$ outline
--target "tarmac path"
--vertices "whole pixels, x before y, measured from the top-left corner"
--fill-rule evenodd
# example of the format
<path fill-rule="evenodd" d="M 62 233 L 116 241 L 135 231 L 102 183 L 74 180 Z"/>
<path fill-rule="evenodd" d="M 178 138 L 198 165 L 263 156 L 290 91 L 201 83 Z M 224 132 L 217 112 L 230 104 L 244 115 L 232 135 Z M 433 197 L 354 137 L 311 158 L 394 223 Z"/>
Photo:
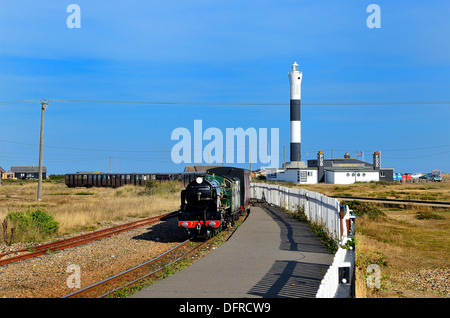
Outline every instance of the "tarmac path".
<path fill-rule="evenodd" d="M 321 281 L 334 257 L 312 232 L 307 224 L 294 219 L 287 213 L 277 207 L 268 206 L 266 207 L 252 207 L 246 220 L 224 244 L 190 266 L 134 294 L 131 298 L 314 298 L 320 285 Z"/>

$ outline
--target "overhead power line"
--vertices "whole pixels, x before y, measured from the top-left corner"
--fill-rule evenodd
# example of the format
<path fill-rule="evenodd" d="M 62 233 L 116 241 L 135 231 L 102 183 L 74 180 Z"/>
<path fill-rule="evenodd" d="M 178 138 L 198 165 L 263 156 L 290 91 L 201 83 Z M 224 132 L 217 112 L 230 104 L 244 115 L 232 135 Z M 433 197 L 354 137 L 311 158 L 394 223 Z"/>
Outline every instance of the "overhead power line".
<path fill-rule="evenodd" d="M 289 102 L 231 102 L 206 101 L 131 101 L 109 100 L 94 100 L 72 99 L 56 99 L 50 98 L 45 101 L 51 102 L 74 103 L 87 103 L 110 104 L 130 104 L 153 105 L 187 105 L 196 106 L 194 105 L 203 106 L 285 106 L 289 105 Z M 450 105 L 450 100 L 432 101 L 428 101 L 423 101 L 347 101 L 313 102 L 302 101 L 302 106 L 377 106 L 416 105 Z M 0 105 L 36 103 L 41 101 L 41 99 L 28 99 L 24 100 L 0 101 Z"/>
<path fill-rule="evenodd" d="M 167 105 L 205 105 L 228 106 L 285 106 L 290 104 L 286 102 L 219 102 L 215 101 L 205 102 L 199 102 L 183 101 L 179 102 L 173 101 L 127 101 L 105 100 L 83 100 L 61 99 L 48 99 L 49 101 L 58 102 L 85 103 L 106 103 L 129 104 Z M 442 104 L 446 104 L 450 105 L 450 101 L 394 101 L 376 102 L 372 101 L 350 102 L 306 102 L 302 102 L 302 105 L 321 106 L 338 106 L 353 105 L 357 106 L 372 105 L 404 105 L 415 104 L 419 105 Z"/>
<path fill-rule="evenodd" d="M 45 145 L 44 148 L 48 148 L 83 151 L 101 152 L 120 153 L 169 153 L 173 150 L 134 150 L 112 149 L 90 148 L 64 147 L 65 146 L 57 146 Z M 385 149 L 379 149 L 377 150 L 385 152 L 408 151 L 427 150 L 431 149 L 442 148 L 449 148 L 450 144 L 444 144 L 446 145 L 441 145 L 421 147 L 407 148 Z M 22 145 L 31 146 L 35 147 L 40 146 L 37 144 L 29 143 L 0 139 L 0 143 L 6 143 Z M 339 149 L 333 148 L 334 151 L 344 151 L 357 152 L 361 149 Z M 241 148 L 249 149 L 249 145 L 246 144 L 244 147 L 236 147 Z M 310 152 L 312 153 L 316 150 L 305 150 L 302 152 Z M 206 145 L 208 141 L 204 141 Z"/>

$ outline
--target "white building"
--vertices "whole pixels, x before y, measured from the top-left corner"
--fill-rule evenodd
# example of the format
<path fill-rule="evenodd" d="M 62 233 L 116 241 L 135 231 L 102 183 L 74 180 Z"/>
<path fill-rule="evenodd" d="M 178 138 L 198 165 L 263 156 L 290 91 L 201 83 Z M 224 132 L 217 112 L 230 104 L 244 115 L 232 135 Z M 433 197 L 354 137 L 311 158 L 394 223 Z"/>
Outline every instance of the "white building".
<path fill-rule="evenodd" d="M 267 180 L 280 181 L 292 182 L 300 184 L 314 184 L 318 183 L 318 172 L 317 168 L 306 168 L 300 169 L 273 169 L 271 170 L 267 169 L 266 176 Z"/>
<path fill-rule="evenodd" d="M 357 182 L 364 182 L 379 181 L 379 171 L 357 171 L 349 169 L 346 171 L 339 171 L 325 170 L 325 183 L 340 184 L 351 184 Z"/>
<path fill-rule="evenodd" d="M 308 167 L 299 163 L 295 164 L 291 163 L 284 164 L 282 168 L 276 169 L 269 169 L 266 174 L 267 180 L 292 182 L 300 184 L 313 184 L 322 182 L 336 184 L 351 184 L 357 182 L 376 182 L 382 180 L 389 181 L 393 181 L 393 168 L 381 168 L 379 164 L 380 162 L 380 153 L 376 151 L 373 155 L 373 164 L 356 159 L 351 158 L 347 151 L 343 158 L 325 159 L 322 151 L 319 151 L 316 160 L 308 160 Z"/>

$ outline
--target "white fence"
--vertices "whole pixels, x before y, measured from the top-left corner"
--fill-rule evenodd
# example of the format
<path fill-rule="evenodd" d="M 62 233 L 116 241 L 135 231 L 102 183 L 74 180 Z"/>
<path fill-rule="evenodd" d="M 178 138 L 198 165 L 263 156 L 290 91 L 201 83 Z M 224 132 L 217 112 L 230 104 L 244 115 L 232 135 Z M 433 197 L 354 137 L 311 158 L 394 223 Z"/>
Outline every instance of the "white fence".
<path fill-rule="evenodd" d="M 339 247 L 335 255 L 333 262 L 328 269 L 322 280 L 318 291 L 315 298 L 346 298 L 350 296 L 351 290 L 351 284 L 354 284 L 355 251 L 352 249 L 346 249 Z"/>
<path fill-rule="evenodd" d="M 322 194 L 304 189 L 283 187 L 283 186 L 261 183 L 251 183 L 251 198 L 264 201 L 271 204 L 281 207 L 293 212 L 297 211 L 299 207 L 303 209 L 306 216 L 311 222 L 319 223 L 326 228 L 330 236 L 340 244 L 344 244 L 351 238 L 354 233 L 354 226 L 348 231 L 348 220 L 354 217 L 347 205 L 345 208 L 344 213 L 340 213 L 341 209 L 340 203 L 337 199 L 328 197 Z M 316 295 L 317 298 L 344 297 L 348 297 L 354 268 L 354 250 L 349 250 L 339 247 L 336 253 L 333 261 L 323 279 Z M 345 279 L 344 283 L 342 280 L 343 276 Z"/>

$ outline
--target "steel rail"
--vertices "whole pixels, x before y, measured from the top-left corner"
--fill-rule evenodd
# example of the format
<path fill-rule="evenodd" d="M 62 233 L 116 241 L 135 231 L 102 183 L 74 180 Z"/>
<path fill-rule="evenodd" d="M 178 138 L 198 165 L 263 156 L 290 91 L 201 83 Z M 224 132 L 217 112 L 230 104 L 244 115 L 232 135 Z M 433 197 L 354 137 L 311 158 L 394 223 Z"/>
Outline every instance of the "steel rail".
<path fill-rule="evenodd" d="M 126 287 L 137 282 L 138 281 L 143 279 L 158 272 L 171 265 L 176 263 L 181 260 L 184 259 L 190 255 L 195 251 L 201 247 L 204 246 L 211 241 L 214 237 L 213 237 L 208 240 L 203 242 L 192 249 L 183 255 L 179 257 L 171 262 L 159 268 L 136 279 L 110 291 L 101 295 L 95 298 L 102 298 L 115 292 L 116 291 Z"/>
<path fill-rule="evenodd" d="M 338 198 L 344 200 L 357 200 L 376 201 L 380 202 L 384 201 L 386 202 L 402 204 L 403 203 L 420 204 L 424 205 L 443 206 L 449 206 L 450 208 L 450 202 L 440 201 L 436 201 L 414 200 L 397 199 L 377 198 L 359 197 L 337 196 L 330 196 L 334 198 Z"/>
<path fill-rule="evenodd" d="M 137 271 L 143 267 L 150 265 L 163 258 L 167 256 L 171 253 L 181 248 L 191 242 L 189 239 L 188 239 L 156 257 L 141 264 L 135 266 L 129 269 L 110 277 L 79 290 L 66 295 L 60 298 L 73 298 L 84 294 L 90 291 L 100 287 L 108 283 L 118 279 L 126 275 Z M 155 274 L 159 272 L 169 266 L 178 262 L 183 259 L 184 259 L 200 248 L 212 241 L 215 238 L 213 237 L 208 240 L 201 243 L 169 263 L 162 266 L 150 272 L 140 276 L 130 281 L 96 297 L 97 298 L 102 298 L 130 285 L 131 285 L 147 277 Z"/>
<path fill-rule="evenodd" d="M 170 253 L 188 244 L 190 241 L 189 239 L 184 241 L 165 252 L 161 254 L 156 257 L 142 263 L 122 272 L 98 282 L 86 287 L 66 295 L 60 298 L 71 298 L 75 296 L 79 295 L 96 288 L 121 277 L 143 267 L 144 266 L 149 265 L 168 255 Z M 148 276 L 157 272 L 163 269 L 168 265 L 166 265 L 148 274 L 142 276 L 142 278 Z M 104 296 L 113 292 L 118 289 L 123 288 L 131 283 L 128 283 L 124 286 L 122 286 L 97 298 L 105 297 Z M 192 252 L 192 250 L 183 256 L 184 257 Z M 194 250 L 200 246 L 200 245 L 193 249 Z M 170 266 L 173 262 L 169 264 Z M 140 280 L 141 278 L 136 279 Z"/>
<path fill-rule="evenodd" d="M 60 250 L 88 243 L 92 241 L 117 234 L 126 231 L 142 226 L 158 222 L 164 218 L 174 216 L 176 212 L 170 212 L 157 216 L 124 224 L 93 232 L 55 242 L 43 244 L 32 248 L 31 252 L 26 249 L 19 250 L 6 253 L 0 254 L 0 258 L 4 257 L 4 256 L 17 253 L 28 252 L 28 253 L 0 260 L 0 265 L 3 265 L 38 256 L 42 255 L 46 253 Z"/>

